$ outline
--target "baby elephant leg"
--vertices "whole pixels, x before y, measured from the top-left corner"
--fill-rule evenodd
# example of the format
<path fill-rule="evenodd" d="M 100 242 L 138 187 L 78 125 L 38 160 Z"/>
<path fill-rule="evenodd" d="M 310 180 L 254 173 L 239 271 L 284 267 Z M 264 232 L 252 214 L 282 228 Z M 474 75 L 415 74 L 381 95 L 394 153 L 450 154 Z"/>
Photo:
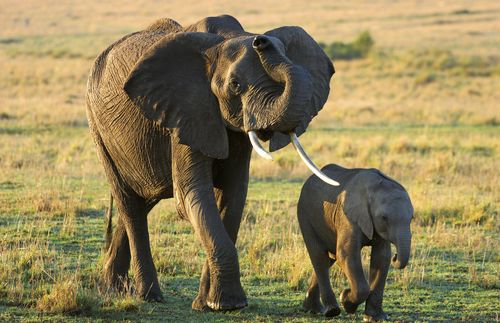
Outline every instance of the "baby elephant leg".
<path fill-rule="evenodd" d="M 350 288 L 343 290 L 340 296 L 340 300 L 347 313 L 351 314 L 356 312 L 358 306 L 368 298 L 370 291 L 368 284 L 364 276 L 361 259 L 360 250 L 361 248 L 355 243 L 349 243 L 348 245 L 341 247 L 337 254 L 338 258 L 337 260 L 341 266 L 349 282 Z"/>
<path fill-rule="evenodd" d="M 318 312 L 322 311 L 325 316 L 329 317 L 333 317 L 340 314 L 340 309 L 332 289 L 329 277 L 329 269 L 333 261 L 329 257 L 327 252 L 323 251 L 316 247 L 308 248 L 309 253 L 314 269 L 314 273 L 311 278 L 309 289 L 304 302 L 304 306 L 305 308 L 314 312 Z M 319 299 L 319 295 L 323 304 L 323 309 L 319 304 Z"/>
<path fill-rule="evenodd" d="M 309 280 L 308 289 L 306 294 L 306 298 L 304 299 L 303 306 L 306 311 L 313 313 L 320 313 L 324 311 L 323 307 L 320 300 L 320 293 L 319 286 L 316 274 L 314 270 Z M 330 258 L 330 268 L 334 264 L 334 260 Z M 337 306 L 338 308 L 338 303 Z"/>
<path fill-rule="evenodd" d="M 374 321 L 388 320 L 388 315 L 382 310 L 383 293 L 390 264 L 391 256 L 390 242 L 384 240 L 374 245 L 372 249 L 370 264 L 370 294 L 366 302 L 365 309 L 365 315 L 364 320 L 369 322 Z"/>
<path fill-rule="evenodd" d="M 309 284 L 306 296 L 303 302 L 303 307 L 307 312 L 316 313 L 314 314 L 321 313 L 323 309 L 321 304 L 319 287 L 316 275 L 314 270 L 309 280 Z"/>

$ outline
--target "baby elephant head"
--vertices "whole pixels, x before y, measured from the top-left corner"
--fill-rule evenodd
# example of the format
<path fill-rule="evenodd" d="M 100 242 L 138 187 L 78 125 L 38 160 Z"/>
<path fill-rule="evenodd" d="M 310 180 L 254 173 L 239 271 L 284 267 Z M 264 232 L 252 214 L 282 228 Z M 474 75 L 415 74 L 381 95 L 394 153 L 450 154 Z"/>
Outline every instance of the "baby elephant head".
<path fill-rule="evenodd" d="M 411 246 L 411 233 L 410 226 L 413 215 L 413 207 L 408 194 L 402 185 L 377 171 L 365 175 L 364 185 L 359 185 L 360 189 L 357 198 L 351 194 L 351 197 L 346 196 L 345 202 L 346 214 L 355 217 L 355 221 L 360 227 L 363 232 L 369 239 L 373 238 L 374 231 L 382 238 L 390 242 L 396 246 L 397 250 L 397 254 L 393 257 L 392 262 L 393 266 L 398 269 L 402 269 L 406 267 L 409 259 Z"/>
<path fill-rule="evenodd" d="M 393 266 L 398 269 L 404 269 L 408 262 L 410 253 L 412 236 L 410 228 L 410 224 L 413 217 L 413 207 L 406 191 L 398 183 L 383 179 L 374 190 L 372 201 L 371 212 L 375 231 L 383 238 L 389 241 L 395 245 L 397 249 L 397 254 L 393 257 L 392 262 Z"/>

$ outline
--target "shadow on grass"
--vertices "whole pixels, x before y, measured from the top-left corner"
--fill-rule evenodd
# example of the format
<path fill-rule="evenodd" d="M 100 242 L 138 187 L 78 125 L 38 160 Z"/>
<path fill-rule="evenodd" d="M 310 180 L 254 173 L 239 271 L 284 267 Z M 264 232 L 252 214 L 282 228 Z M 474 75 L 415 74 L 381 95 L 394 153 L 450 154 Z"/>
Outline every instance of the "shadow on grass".
<path fill-rule="evenodd" d="M 75 211 L 75 215 L 78 217 L 100 218 L 104 218 L 106 209 L 104 210 L 100 208 L 99 209 L 93 208 L 77 208 Z"/>

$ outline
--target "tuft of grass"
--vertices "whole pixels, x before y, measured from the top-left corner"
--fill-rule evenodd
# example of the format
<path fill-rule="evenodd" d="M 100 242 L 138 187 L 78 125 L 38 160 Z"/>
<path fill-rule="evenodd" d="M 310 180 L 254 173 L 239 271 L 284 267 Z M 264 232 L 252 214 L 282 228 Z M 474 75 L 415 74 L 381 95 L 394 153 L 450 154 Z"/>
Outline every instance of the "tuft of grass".
<path fill-rule="evenodd" d="M 415 76 L 415 85 L 419 86 L 423 85 L 427 85 L 435 81 L 436 81 L 437 75 L 436 77 L 436 73 L 430 70 L 424 70 L 420 72 Z"/>
<path fill-rule="evenodd" d="M 331 59 L 338 60 L 349 60 L 363 58 L 367 57 L 371 51 L 375 43 L 369 31 L 362 31 L 353 42 L 348 43 L 336 41 L 329 44 L 320 43 L 320 45 Z"/>
<path fill-rule="evenodd" d="M 121 311 L 126 312 L 138 312 L 143 304 L 144 304 L 144 301 L 143 301 L 137 297 L 133 296 L 129 294 L 125 294 L 121 296 L 119 296 L 112 301 L 112 307 L 114 311 L 121 312 Z"/>
<path fill-rule="evenodd" d="M 99 299 L 90 291 L 81 288 L 77 282 L 70 278 L 65 280 L 63 279 L 56 282 L 48 293 L 44 295 L 37 301 L 36 308 L 41 312 L 53 314 L 73 314 L 71 315 L 86 313 L 90 313 L 96 310 L 100 303 Z"/>

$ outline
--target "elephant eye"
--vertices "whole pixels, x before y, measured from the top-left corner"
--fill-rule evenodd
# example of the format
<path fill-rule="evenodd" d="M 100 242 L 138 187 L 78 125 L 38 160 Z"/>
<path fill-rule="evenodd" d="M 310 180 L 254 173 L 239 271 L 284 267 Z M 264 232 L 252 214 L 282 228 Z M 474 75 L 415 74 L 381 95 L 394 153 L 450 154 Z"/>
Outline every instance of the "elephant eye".
<path fill-rule="evenodd" d="M 231 79 L 229 82 L 229 90 L 234 94 L 240 94 L 241 90 L 241 86 L 235 79 Z"/>

